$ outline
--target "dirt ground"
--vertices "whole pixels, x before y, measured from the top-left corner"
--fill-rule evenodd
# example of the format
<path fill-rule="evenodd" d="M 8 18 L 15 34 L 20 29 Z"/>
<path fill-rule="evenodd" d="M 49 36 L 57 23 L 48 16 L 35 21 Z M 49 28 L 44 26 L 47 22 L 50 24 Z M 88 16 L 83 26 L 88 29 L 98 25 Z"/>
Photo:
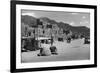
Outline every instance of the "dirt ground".
<path fill-rule="evenodd" d="M 37 56 L 38 52 L 39 54 L 39 49 L 38 51 L 34 51 L 24 52 L 21 54 L 21 62 L 23 63 L 38 62 L 43 62 L 47 61 L 45 62 L 50 61 L 66 61 L 71 60 L 69 61 L 74 60 L 89 60 L 90 58 L 90 44 L 84 44 L 84 39 L 76 39 L 78 40 L 74 40 L 70 43 L 65 42 L 67 41 L 61 42 L 55 41 L 54 44 L 57 48 L 58 52 L 58 55 L 43 56 Z"/>

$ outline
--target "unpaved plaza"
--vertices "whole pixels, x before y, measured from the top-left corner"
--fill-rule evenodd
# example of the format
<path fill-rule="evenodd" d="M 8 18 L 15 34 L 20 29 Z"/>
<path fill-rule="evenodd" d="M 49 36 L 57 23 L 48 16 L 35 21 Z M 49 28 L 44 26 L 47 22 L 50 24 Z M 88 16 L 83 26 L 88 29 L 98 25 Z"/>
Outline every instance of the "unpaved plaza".
<path fill-rule="evenodd" d="M 78 39 L 76 40 L 72 40 L 72 42 L 70 43 L 65 42 L 67 41 L 61 42 L 55 41 L 54 44 L 57 48 L 58 54 L 58 55 L 43 56 L 37 56 L 37 55 L 39 52 L 39 50 L 36 51 L 22 52 L 21 57 L 21 62 L 23 63 L 38 62 L 54 61 L 64 61 L 79 60 L 89 60 L 90 58 L 90 44 L 84 44 L 84 39 Z"/>

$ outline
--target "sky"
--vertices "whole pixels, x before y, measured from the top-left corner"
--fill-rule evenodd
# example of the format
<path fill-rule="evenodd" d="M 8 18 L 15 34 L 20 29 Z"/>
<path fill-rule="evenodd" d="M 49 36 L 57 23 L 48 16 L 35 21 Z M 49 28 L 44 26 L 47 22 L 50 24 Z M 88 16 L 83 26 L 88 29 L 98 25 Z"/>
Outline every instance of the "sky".
<path fill-rule="evenodd" d="M 85 26 L 90 28 L 90 13 L 86 13 L 80 12 L 82 13 L 76 12 L 64 12 L 58 11 L 60 12 L 56 11 L 47 11 L 33 10 L 22 10 L 21 13 L 23 15 L 28 15 L 38 18 L 43 17 L 47 17 L 54 20 L 58 22 L 62 22 L 67 23 L 73 26 Z"/>

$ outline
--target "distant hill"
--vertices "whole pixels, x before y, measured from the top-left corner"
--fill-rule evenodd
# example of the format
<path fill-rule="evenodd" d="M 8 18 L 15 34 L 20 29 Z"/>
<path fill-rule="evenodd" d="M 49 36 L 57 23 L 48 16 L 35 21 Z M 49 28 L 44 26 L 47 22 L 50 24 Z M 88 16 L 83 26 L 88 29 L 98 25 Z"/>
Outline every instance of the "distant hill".
<path fill-rule="evenodd" d="M 63 29 L 64 30 L 70 30 L 74 33 L 80 34 L 81 33 L 82 33 L 87 36 L 91 35 L 90 34 L 90 29 L 88 27 L 84 26 L 71 26 L 70 24 L 62 22 L 57 22 L 54 20 L 50 19 L 46 17 L 40 17 L 42 18 L 38 18 L 39 19 L 43 22 L 47 22 L 53 25 L 54 24 L 56 24 L 58 27 Z M 37 18 L 30 16 L 26 15 L 23 16 L 21 16 L 21 22 L 25 24 L 30 26 L 31 27 L 38 24 L 35 24 L 38 22 L 36 20 Z"/>
<path fill-rule="evenodd" d="M 90 36 L 89 35 L 90 33 L 90 29 L 88 27 L 84 26 L 72 26 L 66 23 L 63 23 L 62 22 L 58 23 L 58 25 L 59 27 L 64 29 L 65 30 L 70 30 L 74 33 L 81 34 L 79 33 L 86 35 Z"/>
<path fill-rule="evenodd" d="M 53 25 L 53 24 L 57 24 L 58 27 L 63 29 L 64 30 L 70 30 L 74 33 L 80 34 L 80 33 L 85 35 L 88 36 L 89 36 L 90 32 L 90 29 L 88 27 L 84 26 L 71 26 L 70 24 L 62 22 L 57 22 L 54 20 L 50 19 L 46 17 L 41 17 L 40 19 L 46 22 L 48 22 Z"/>
<path fill-rule="evenodd" d="M 21 18 L 21 22 L 25 24 L 25 25 L 29 25 L 31 27 L 38 24 L 35 23 L 37 23 L 36 18 L 31 16 L 26 15 L 22 15 Z"/>
<path fill-rule="evenodd" d="M 47 22 L 51 24 L 57 24 L 59 23 L 54 20 L 50 19 L 46 17 L 42 17 L 38 19 L 42 20 L 40 21 L 44 21 Z"/>

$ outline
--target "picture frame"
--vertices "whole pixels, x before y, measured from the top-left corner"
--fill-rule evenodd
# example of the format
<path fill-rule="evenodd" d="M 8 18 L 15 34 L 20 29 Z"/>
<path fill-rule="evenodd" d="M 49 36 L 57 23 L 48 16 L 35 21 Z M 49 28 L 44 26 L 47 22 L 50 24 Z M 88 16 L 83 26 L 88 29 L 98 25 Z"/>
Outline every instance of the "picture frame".
<path fill-rule="evenodd" d="M 10 56 L 11 58 L 10 65 L 11 63 L 10 69 L 11 67 L 11 72 L 21 72 L 38 71 L 55 70 L 69 69 L 73 69 L 86 68 L 97 67 L 97 6 L 93 5 L 89 5 L 73 4 L 56 3 L 41 2 L 25 1 L 11 1 L 11 22 L 10 39 L 11 43 L 10 41 L 11 51 L 9 52 L 11 52 Z M 90 42 L 91 40 L 90 44 L 91 44 L 92 41 L 92 46 L 93 44 L 92 48 L 91 45 L 90 46 L 91 51 L 92 49 L 92 54 L 90 51 L 90 59 L 88 61 L 84 62 L 84 60 L 83 60 L 79 62 L 80 61 L 75 61 L 75 63 L 72 61 L 63 61 L 45 62 L 47 63 L 43 62 L 37 62 L 36 64 L 36 62 L 28 64 L 22 63 L 21 62 L 22 59 L 20 58 L 19 60 L 18 56 L 19 58 L 21 54 L 21 50 L 20 50 L 22 45 L 19 44 L 21 44 L 21 40 L 17 40 L 22 38 L 17 36 L 21 36 L 21 31 L 20 33 L 21 29 L 21 25 L 18 24 L 21 24 L 21 12 L 25 12 L 26 9 L 26 13 L 28 9 L 36 10 L 40 11 L 38 10 L 56 11 L 56 13 L 59 13 L 59 11 L 64 12 L 62 11 L 66 12 L 77 12 L 81 13 L 82 12 L 86 12 L 90 13 L 90 22 L 91 27 L 90 27 L 92 34 L 90 34 Z M 62 40 L 60 37 L 59 40 Z M 50 27 L 51 29 L 51 26 L 47 26 Z M 85 18 L 84 16 L 83 19 Z M 19 49 L 17 48 L 20 47 Z M 70 64 L 67 63 L 72 63 Z M 76 13 L 72 13 L 74 14 Z"/>

